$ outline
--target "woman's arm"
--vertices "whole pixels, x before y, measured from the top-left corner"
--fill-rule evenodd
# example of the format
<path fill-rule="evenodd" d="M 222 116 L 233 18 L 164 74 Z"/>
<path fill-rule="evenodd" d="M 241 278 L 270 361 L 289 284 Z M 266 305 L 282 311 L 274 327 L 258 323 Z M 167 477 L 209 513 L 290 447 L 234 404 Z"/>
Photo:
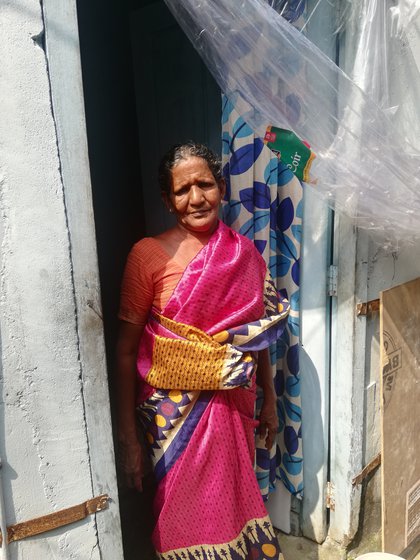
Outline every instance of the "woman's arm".
<path fill-rule="evenodd" d="M 116 353 L 117 359 L 117 399 L 118 421 L 118 439 L 120 455 L 120 465 L 124 473 L 128 486 L 141 491 L 142 487 L 142 478 L 143 472 L 141 447 L 137 438 L 136 411 L 137 370 L 136 364 L 139 342 L 145 327 L 121 321 Z"/>
<path fill-rule="evenodd" d="M 259 428 L 260 437 L 265 438 L 265 447 L 270 450 L 275 440 L 279 425 L 277 413 L 277 396 L 275 391 L 270 362 L 269 351 L 270 350 L 266 349 L 259 352 L 258 361 L 258 365 L 256 374 L 257 384 L 263 389 L 263 402 L 259 418 L 260 423 Z"/>

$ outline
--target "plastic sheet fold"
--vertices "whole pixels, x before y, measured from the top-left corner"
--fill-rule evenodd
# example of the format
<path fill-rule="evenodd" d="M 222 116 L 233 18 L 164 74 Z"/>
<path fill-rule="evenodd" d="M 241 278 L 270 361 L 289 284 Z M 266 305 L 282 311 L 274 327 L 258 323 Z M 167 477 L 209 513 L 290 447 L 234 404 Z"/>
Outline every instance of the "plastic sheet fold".
<path fill-rule="evenodd" d="M 356 225 L 374 232 L 383 245 L 394 246 L 400 242 L 420 238 L 420 143 L 417 139 L 420 129 L 416 104 L 420 106 L 420 7 L 417 0 L 362 0 L 337 2 L 336 33 L 338 60 L 352 78 L 316 47 L 308 38 L 285 19 L 305 18 L 308 25 L 319 3 L 313 3 L 311 13 L 304 13 L 305 3 L 301 0 L 271 0 L 267 2 L 260 0 L 164 0 L 167 4 L 220 86 L 236 109 L 259 137 L 263 138 L 268 126 L 291 130 L 301 139 L 309 143 L 316 156 L 311 172 L 318 180 L 313 188 L 328 200 L 331 206 L 350 216 Z M 399 60 L 405 60 L 411 76 L 406 76 L 409 101 L 408 109 L 395 92 L 394 80 L 398 75 L 392 65 L 398 50 Z M 357 43 L 349 41 L 353 32 L 357 38 Z M 344 38 L 347 34 L 346 52 Z"/>

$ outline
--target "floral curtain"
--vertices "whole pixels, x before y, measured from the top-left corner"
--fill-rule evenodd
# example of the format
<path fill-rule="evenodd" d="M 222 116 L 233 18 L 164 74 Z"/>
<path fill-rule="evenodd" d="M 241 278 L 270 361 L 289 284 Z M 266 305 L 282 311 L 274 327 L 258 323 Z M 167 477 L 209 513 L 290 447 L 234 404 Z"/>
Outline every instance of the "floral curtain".
<path fill-rule="evenodd" d="M 288 325 L 282 338 L 270 351 L 276 390 L 278 397 L 278 412 L 280 427 L 276 445 L 269 454 L 263 446 L 263 442 L 257 437 L 257 475 L 262 493 L 265 499 L 274 487 L 276 479 L 281 479 L 289 491 L 295 495 L 300 495 L 303 489 L 303 470 L 301 424 L 301 410 L 299 368 L 299 267 L 302 219 L 302 185 L 285 164 L 280 161 L 237 113 L 233 104 L 228 98 L 224 96 L 222 119 L 223 166 L 227 187 L 226 199 L 223 210 L 224 221 L 236 230 L 253 240 L 256 247 L 267 263 L 279 291 L 290 300 L 291 310 Z"/>

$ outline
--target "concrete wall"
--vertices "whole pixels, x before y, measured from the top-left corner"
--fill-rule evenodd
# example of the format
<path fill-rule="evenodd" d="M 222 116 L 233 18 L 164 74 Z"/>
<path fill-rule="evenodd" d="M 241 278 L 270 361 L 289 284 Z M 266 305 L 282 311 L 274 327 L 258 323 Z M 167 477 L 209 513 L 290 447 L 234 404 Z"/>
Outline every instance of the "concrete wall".
<path fill-rule="evenodd" d="M 98 282 L 84 125 L 75 7 L 73 1 L 48 3 L 37 0 L 3 0 L 1 6 L 0 61 L 0 157 L 1 315 L 0 455 L 3 462 L 2 477 L 4 504 L 2 527 L 71 506 L 104 492 L 113 498 L 110 509 L 68 527 L 3 547 L 3 558 L 108 558 L 114 560 L 122 557 L 111 436 Z"/>

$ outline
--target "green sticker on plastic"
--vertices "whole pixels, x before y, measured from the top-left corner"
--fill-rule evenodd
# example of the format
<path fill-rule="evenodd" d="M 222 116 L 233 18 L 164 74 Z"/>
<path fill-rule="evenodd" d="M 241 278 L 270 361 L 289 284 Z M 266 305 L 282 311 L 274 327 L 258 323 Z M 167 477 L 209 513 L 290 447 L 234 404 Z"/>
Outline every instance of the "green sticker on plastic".
<path fill-rule="evenodd" d="M 264 142 L 277 156 L 281 161 L 285 163 L 298 178 L 305 182 L 312 182 L 309 173 L 312 162 L 316 156 L 307 145 L 298 138 L 292 131 L 271 126 L 269 126 L 264 137 Z"/>

